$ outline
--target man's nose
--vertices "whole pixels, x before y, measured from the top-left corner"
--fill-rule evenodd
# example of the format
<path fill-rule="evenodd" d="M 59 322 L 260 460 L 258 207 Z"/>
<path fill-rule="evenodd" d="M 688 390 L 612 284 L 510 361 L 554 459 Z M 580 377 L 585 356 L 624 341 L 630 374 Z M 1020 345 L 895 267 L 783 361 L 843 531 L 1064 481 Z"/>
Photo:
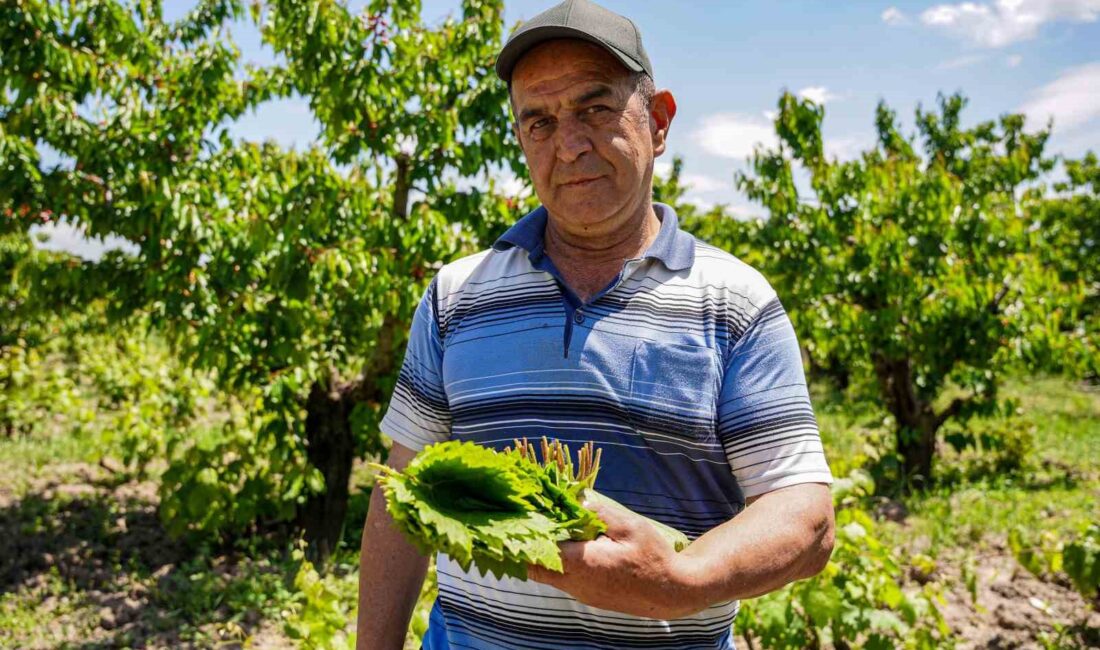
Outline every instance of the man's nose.
<path fill-rule="evenodd" d="M 562 162 L 570 163 L 576 160 L 585 153 L 592 150 L 592 144 L 588 131 L 587 126 L 577 119 L 561 119 L 555 133 L 557 158 Z"/>

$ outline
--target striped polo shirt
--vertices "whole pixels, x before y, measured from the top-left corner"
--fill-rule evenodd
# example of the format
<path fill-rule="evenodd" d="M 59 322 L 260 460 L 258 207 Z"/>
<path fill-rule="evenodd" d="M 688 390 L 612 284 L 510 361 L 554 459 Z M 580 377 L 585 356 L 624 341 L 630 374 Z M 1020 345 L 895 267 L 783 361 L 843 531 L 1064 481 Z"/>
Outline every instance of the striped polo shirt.
<path fill-rule="evenodd" d="M 799 348 L 790 321 L 769 283 L 749 265 L 679 229 L 675 213 L 668 205 L 654 204 L 662 226 L 645 255 L 626 261 L 615 280 L 584 304 L 568 288 L 544 249 L 543 236 L 548 214 L 542 207 L 522 218 L 487 250 L 444 266 L 430 284 L 417 309 L 403 366 L 381 429 L 395 441 L 415 450 L 453 437 L 501 450 L 519 437 L 559 439 L 575 449 L 591 439 L 604 452 L 595 488 L 636 512 L 669 525 L 694 538 L 738 515 L 747 498 L 796 483 L 832 481 L 808 395 Z M 466 572 L 442 554 L 436 558 L 439 593 L 424 640 L 424 649 L 515 649 L 733 648 L 731 626 L 739 602 L 720 602 L 691 617 L 669 621 L 643 618 L 585 606 L 557 589 L 538 583 Z"/>

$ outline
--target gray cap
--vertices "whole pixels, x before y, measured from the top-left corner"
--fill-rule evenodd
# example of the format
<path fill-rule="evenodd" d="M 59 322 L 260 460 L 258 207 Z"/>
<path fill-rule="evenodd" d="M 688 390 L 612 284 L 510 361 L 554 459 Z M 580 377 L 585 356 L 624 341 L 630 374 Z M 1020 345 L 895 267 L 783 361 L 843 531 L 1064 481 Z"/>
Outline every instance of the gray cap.
<path fill-rule="evenodd" d="M 509 38 L 496 60 L 495 69 L 498 76 L 506 82 L 510 82 L 514 66 L 527 51 L 539 43 L 550 39 L 573 38 L 587 40 L 603 47 L 611 53 L 629 69 L 635 72 L 644 72 L 653 78 L 652 66 L 643 46 L 639 29 L 632 21 L 587 0 L 566 0 L 522 24 Z"/>

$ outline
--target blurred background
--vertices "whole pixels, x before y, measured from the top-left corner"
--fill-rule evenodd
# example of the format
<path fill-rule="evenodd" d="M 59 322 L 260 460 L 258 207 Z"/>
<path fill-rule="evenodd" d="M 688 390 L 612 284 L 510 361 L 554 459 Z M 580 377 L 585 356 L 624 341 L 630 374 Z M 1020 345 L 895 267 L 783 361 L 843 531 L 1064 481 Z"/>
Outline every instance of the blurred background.
<path fill-rule="evenodd" d="M 415 304 L 440 265 L 482 249 L 537 203 L 510 127 L 506 90 L 491 68 L 509 30 L 552 4 L 532 1 L 138 0 L 10 1 L 0 12 L 0 647 L 352 647 L 360 536 L 374 476 L 365 464 L 387 454 L 377 424 L 392 392 Z M 673 90 L 679 106 L 667 154 L 656 162 L 654 197 L 675 207 L 686 229 L 759 268 L 776 288 L 797 329 L 835 484 L 839 534 L 833 561 L 821 575 L 744 604 L 735 626 L 740 648 L 993 647 L 1075 648 L 1100 646 L 1100 314 L 1100 161 L 1100 1 L 872 2 L 608 2 L 641 28 L 659 85 Z M 408 648 L 418 647 L 434 592 L 429 580 L 410 629 Z"/>

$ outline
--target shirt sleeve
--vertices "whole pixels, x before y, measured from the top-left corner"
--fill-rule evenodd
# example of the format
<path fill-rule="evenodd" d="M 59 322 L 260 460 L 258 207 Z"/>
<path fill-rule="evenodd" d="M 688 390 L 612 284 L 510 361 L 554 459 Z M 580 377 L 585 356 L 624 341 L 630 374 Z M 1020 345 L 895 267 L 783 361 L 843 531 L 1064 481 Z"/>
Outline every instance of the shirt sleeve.
<path fill-rule="evenodd" d="M 733 472 L 746 498 L 756 496 L 790 485 L 812 482 L 832 483 L 832 476 L 825 457 L 816 420 L 810 402 L 800 351 L 792 324 L 778 299 L 774 298 L 760 309 L 733 346 L 724 370 L 718 408 L 718 434 Z"/>
<path fill-rule="evenodd" d="M 389 406 L 380 424 L 381 431 L 395 441 L 415 451 L 419 451 L 431 444 L 449 439 L 451 432 L 451 415 L 442 380 L 443 347 L 437 318 L 436 299 L 437 282 L 434 278 L 420 301 L 415 313 L 405 356 Z"/>

